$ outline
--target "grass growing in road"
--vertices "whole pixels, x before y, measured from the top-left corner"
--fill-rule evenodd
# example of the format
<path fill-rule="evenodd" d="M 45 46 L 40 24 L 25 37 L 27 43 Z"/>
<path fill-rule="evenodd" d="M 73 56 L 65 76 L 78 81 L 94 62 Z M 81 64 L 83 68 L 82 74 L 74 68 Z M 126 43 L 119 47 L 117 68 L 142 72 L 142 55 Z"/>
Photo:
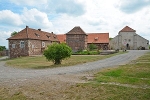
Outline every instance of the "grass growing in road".
<path fill-rule="evenodd" d="M 118 54 L 122 54 L 124 52 L 122 52 L 118 53 L 109 55 L 82 55 L 84 56 L 80 55 L 75 55 L 70 57 L 69 59 L 63 60 L 61 65 L 55 65 L 51 62 L 47 61 L 45 57 L 44 56 L 28 57 L 22 57 L 13 59 L 7 60 L 6 64 L 9 66 L 12 66 L 20 68 L 31 68 L 35 69 L 48 68 L 57 67 L 68 66 L 80 64 L 84 63 L 89 62 L 100 60 L 110 57 L 111 57 Z"/>

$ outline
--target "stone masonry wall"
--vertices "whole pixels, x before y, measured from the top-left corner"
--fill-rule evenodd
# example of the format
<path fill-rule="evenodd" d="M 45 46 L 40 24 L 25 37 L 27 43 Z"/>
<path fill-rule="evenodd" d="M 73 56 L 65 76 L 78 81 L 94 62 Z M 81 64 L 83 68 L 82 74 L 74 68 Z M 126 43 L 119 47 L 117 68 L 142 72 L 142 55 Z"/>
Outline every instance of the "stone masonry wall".
<path fill-rule="evenodd" d="M 14 58 L 24 56 L 28 56 L 29 55 L 28 52 L 29 48 L 28 47 L 28 41 L 27 40 L 9 40 L 9 54 L 10 58 Z M 21 48 L 20 46 L 21 44 L 20 45 L 21 41 L 23 42 L 24 41 L 24 47 Z"/>
<path fill-rule="evenodd" d="M 80 50 L 85 50 L 83 49 L 87 48 L 87 40 L 86 35 L 82 34 L 84 35 L 78 34 L 80 35 L 76 34 L 71 34 L 73 35 L 69 34 L 67 35 L 66 36 L 66 40 L 68 41 L 66 41 L 69 47 L 70 46 L 72 48 L 73 52 L 79 51 Z"/>

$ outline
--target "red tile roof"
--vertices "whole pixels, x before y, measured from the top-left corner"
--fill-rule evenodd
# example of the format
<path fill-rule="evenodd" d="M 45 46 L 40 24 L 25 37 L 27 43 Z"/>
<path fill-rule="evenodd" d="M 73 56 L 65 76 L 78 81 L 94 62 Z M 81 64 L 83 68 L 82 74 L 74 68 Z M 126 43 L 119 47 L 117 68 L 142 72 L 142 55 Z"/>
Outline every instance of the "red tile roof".
<path fill-rule="evenodd" d="M 58 41 L 57 37 L 54 33 L 50 33 L 42 31 L 41 30 L 41 29 L 36 30 L 36 29 L 29 28 L 27 25 L 26 28 L 22 30 L 15 35 L 9 38 L 8 39 L 8 40 L 23 39 L 28 39 L 43 40 Z"/>
<path fill-rule="evenodd" d="M 83 29 L 78 26 L 75 27 L 67 33 L 65 34 L 87 34 L 82 30 Z"/>
<path fill-rule="evenodd" d="M 126 26 L 119 32 L 135 32 L 137 31 L 133 29 L 128 26 Z"/>
<path fill-rule="evenodd" d="M 58 34 L 57 37 L 61 44 L 62 43 L 66 43 L 66 34 Z"/>
<path fill-rule="evenodd" d="M 88 43 L 109 43 L 109 33 L 89 33 L 87 34 L 88 36 Z"/>

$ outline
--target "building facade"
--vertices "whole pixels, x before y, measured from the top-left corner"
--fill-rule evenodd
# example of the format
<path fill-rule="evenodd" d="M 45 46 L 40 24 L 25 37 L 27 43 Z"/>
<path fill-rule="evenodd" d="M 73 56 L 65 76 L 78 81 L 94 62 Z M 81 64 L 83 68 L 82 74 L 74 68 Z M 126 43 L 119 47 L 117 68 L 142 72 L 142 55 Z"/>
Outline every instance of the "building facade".
<path fill-rule="evenodd" d="M 88 44 L 87 42 L 88 48 L 90 44 L 92 44 L 96 45 L 99 50 L 101 49 L 102 50 L 108 50 L 109 48 L 109 33 L 88 33 Z"/>
<path fill-rule="evenodd" d="M 78 26 L 75 27 L 67 33 L 65 34 L 57 35 L 58 39 L 60 42 L 60 43 L 64 42 L 66 43 L 72 48 L 73 52 L 77 52 L 76 51 L 88 49 L 89 45 L 92 44 L 96 45 L 98 49 L 107 50 L 109 49 L 109 33 L 86 33 Z"/>
<path fill-rule="evenodd" d="M 27 56 L 38 55 L 42 54 L 45 48 L 47 48 L 47 46 L 54 42 L 59 42 L 56 35 L 55 34 L 42 31 L 40 30 L 42 29 L 36 29 L 38 30 L 30 28 L 27 25 L 26 28 L 22 30 L 15 35 L 7 39 L 9 43 L 9 54 L 10 58 L 14 58 L 23 56 Z"/>
<path fill-rule="evenodd" d="M 66 41 L 67 45 L 71 47 L 74 53 L 75 52 L 81 50 L 83 50 L 87 48 L 87 35 L 81 28 L 77 26 L 78 27 L 75 27 L 67 33 L 66 34 Z"/>
<path fill-rule="evenodd" d="M 120 31 L 119 32 L 117 36 L 113 38 L 110 42 L 110 48 L 113 49 L 123 49 L 132 50 L 136 50 L 143 49 L 141 50 L 149 49 L 149 41 L 146 39 L 137 34 L 136 35 L 136 30 L 133 29 L 127 26 L 125 27 Z"/>

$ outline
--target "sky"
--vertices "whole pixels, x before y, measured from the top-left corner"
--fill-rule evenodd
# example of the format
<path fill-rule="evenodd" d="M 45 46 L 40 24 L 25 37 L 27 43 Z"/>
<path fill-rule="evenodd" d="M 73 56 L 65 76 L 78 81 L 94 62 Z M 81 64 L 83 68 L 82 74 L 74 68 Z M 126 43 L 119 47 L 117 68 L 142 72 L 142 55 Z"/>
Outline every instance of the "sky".
<path fill-rule="evenodd" d="M 0 46 L 6 46 L 8 49 L 8 42 L 6 39 L 10 37 L 12 32 L 16 31 L 17 32 L 21 31 L 23 29 L 27 26 L 31 27 L 29 28 L 39 29 L 39 28 L 44 31 L 50 32 L 54 32 L 56 34 L 64 34 L 71 30 L 72 28 L 76 26 L 80 26 L 86 33 L 104 33 L 109 32 L 109 36 L 112 38 L 119 34 L 117 33 L 126 26 L 128 26 L 136 30 L 136 33 L 145 38 L 149 40 L 150 40 L 150 0 L 0 0 Z"/>

